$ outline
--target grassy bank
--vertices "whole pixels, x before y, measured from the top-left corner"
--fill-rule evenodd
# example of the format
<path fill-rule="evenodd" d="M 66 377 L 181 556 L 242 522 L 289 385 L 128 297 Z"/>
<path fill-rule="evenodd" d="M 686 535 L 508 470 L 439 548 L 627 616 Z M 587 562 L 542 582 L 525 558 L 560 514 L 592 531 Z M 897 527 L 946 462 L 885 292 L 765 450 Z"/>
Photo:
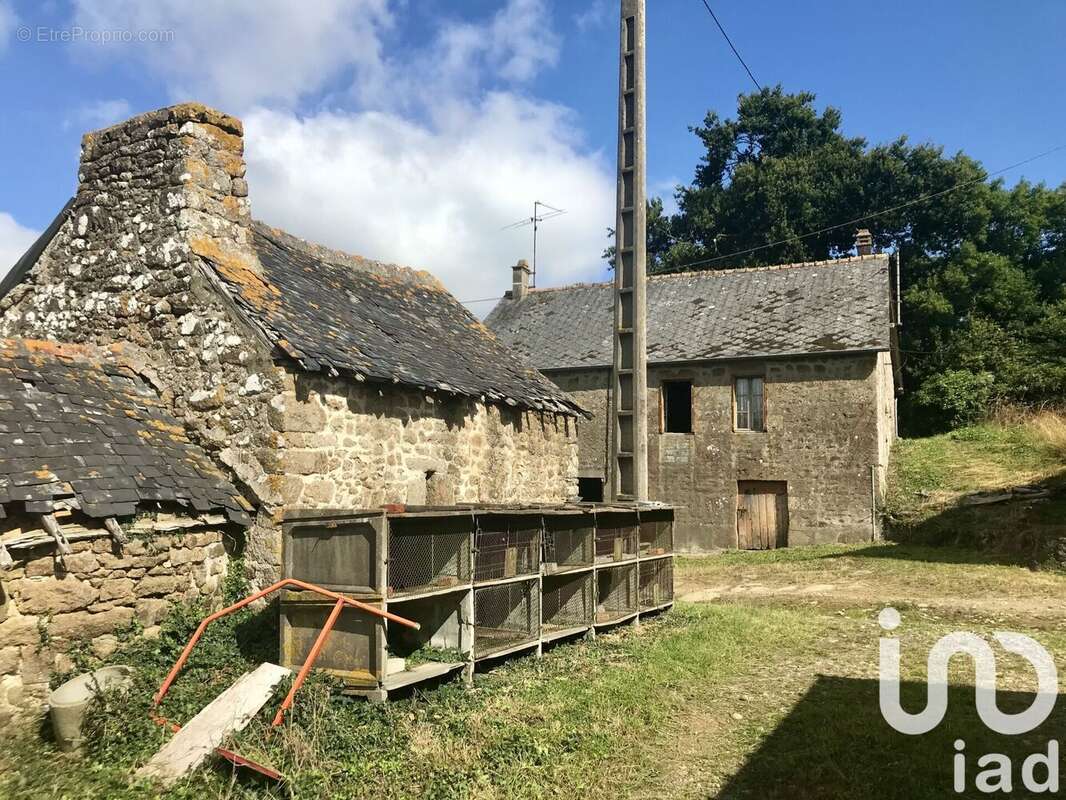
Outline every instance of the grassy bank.
<path fill-rule="evenodd" d="M 435 691 L 380 707 L 346 703 L 332 696 L 325 681 L 312 682 L 300 695 L 291 721 L 281 730 L 251 729 L 238 738 L 236 750 L 268 762 L 289 776 L 293 796 L 321 798 L 579 797 L 614 796 L 638 786 L 653 785 L 687 708 L 706 703 L 717 687 L 780 648 L 801 649 L 814 628 L 790 614 L 735 608 L 687 607 L 657 621 L 597 641 L 559 647 L 540 660 L 522 659 L 480 676 L 471 691 L 451 683 Z M 85 760 L 76 762 L 27 735 L 0 754 L 0 796 L 26 798 L 86 797 L 135 798 L 154 796 L 151 787 L 129 782 L 133 770 L 152 755 L 168 735 L 148 720 L 148 700 L 189 627 L 192 615 L 179 613 L 169 621 L 161 641 L 135 643 L 112 661 L 135 664 L 140 678 L 128 700 L 113 700 L 95 711 L 90 722 L 92 741 Z M 249 615 L 230 626 L 220 626 L 194 658 L 163 710 L 172 718 L 184 721 L 263 655 L 249 650 L 266 621 Z M 204 769 L 165 798 L 256 797 L 270 793 L 265 786 L 232 780 L 224 769 Z M 267 708 L 259 717 L 268 721 L 273 713 Z"/>
<path fill-rule="evenodd" d="M 996 551 L 1027 564 L 1055 562 L 1054 541 L 1066 536 L 1066 416 L 1047 412 L 1036 415 L 1016 415 L 932 437 L 900 440 L 894 449 L 885 509 L 890 534 L 906 541 L 956 545 Z M 971 505 L 968 501 L 970 495 L 1001 492 L 1015 486 L 1036 484 L 1050 492 L 1050 497 L 1017 502 Z"/>

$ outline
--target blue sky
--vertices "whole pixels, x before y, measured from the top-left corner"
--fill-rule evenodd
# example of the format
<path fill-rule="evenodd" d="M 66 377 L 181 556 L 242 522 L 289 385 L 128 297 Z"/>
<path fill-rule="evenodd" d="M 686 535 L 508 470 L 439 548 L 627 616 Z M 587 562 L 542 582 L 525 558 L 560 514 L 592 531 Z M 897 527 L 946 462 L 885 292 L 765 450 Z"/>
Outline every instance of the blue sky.
<path fill-rule="evenodd" d="M 201 99 L 245 118 L 253 214 L 300 235 L 370 256 L 431 269 L 463 298 L 499 295 L 508 280 L 507 265 L 530 251 L 526 231 L 500 231 L 539 198 L 569 211 L 543 228 L 541 285 L 603 277 L 599 254 L 612 220 L 617 1 L 585 0 L 318 0 L 310 3 L 238 0 L 223 5 L 192 0 L 83 0 L 42 3 L 0 0 L 0 213 L 0 272 L 74 192 L 80 133 L 177 100 Z M 846 132 L 880 143 L 901 134 L 972 154 L 991 171 L 1065 142 L 1066 1 L 1036 0 L 1008 3 L 974 0 L 790 3 L 749 0 L 711 3 L 760 82 L 816 92 L 819 103 L 842 108 Z M 700 151 L 687 126 L 699 123 L 709 108 L 732 116 L 737 93 L 753 88 L 699 0 L 648 0 L 649 187 L 660 195 L 690 178 Z M 169 31 L 170 42 L 40 41 L 79 28 L 83 31 Z M 1066 150 L 1005 175 L 1059 184 L 1066 180 Z"/>

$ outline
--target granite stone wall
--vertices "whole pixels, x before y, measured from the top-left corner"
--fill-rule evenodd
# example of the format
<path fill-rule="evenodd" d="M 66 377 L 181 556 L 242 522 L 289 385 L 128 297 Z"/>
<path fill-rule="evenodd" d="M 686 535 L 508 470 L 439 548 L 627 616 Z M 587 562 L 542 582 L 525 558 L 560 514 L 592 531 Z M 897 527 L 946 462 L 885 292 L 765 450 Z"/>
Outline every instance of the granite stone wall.
<path fill-rule="evenodd" d="M 75 666 L 69 654 L 72 647 L 84 643 L 97 657 L 108 657 L 120 644 L 116 632 L 140 622 L 145 636 L 157 635 L 158 623 L 172 602 L 202 599 L 211 604 L 221 596 L 221 585 L 229 564 L 220 527 L 203 526 L 168 535 L 157 534 L 133 535 L 124 547 L 115 546 L 105 529 L 71 542 L 72 553 L 58 560 L 53 543 L 29 549 L 11 549 L 14 564 L 0 572 L 0 727 L 23 712 L 40 709 L 46 701 L 51 677 L 67 673 Z"/>
<path fill-rule="evenodd" d="M 573 419 L 412 392 L 396 385 L 375 385 L 337 377 L 296 376 L 258 329 L 246 323 L 219 284 L 214 271 L 255 290 L 263 271 L 251 242 L 251 218 L 240 121 L 198 104 L 187 104 L 149 113 L 83 138 L 78 190 L 71 215 L 28 277 L 0 301 L 0 335 L 120 346 L 125 359 L 150 381 L 196 442 L 221 464 L 259 511 L 249 535 L 246 561 L 255 585 L 266 585 L 281 576 L 279 519 L 286 508 L 373 507 L 382 503 L 562 501 L 576 494 L 576 439 Z"/>
<path fill-rule="evenodd" d="M 737 546 L 737 498 L 739 481 L 787 482 L 790 545 L 869 540 L 880 534 L 874 499 L 883 497 L 890 449 L 895 435 L 895 409 L 890 358 L 885 354 L 868 354 L 649 367 L 649 486 L 651 499 L 676 504 L 675 544 L 679 551 L 699 552 Z M 548 372 L 550 378 L 596 415 L 591 421 L 580 421 L 581 475 L 606 474 L 606 400 L 609 371 L 602 370 Z M 733 382 L 737 376 L 763 375 L 766 400 L 766 431 L 735 431 L 733 416 Z M 670 380 L 688 380 L 693 382 L 693 433 L 662 433 L 660 385 Z"/>

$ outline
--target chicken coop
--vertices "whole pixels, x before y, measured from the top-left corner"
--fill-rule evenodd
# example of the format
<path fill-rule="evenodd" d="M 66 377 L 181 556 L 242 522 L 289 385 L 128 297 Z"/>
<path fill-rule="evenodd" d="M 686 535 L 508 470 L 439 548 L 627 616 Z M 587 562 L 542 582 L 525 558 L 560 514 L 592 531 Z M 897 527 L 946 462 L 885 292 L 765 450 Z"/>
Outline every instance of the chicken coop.
<path fill-rule="evenodd" d="M 418 631 L 346 608 L 315 664 L 344 681 L 345 692 L 379 701 L 405 688 L 461 674 L 469 681 L 477 665 L 525 653 L 542 653 L 546 644 L 583 636 L 594 637 L 596 630 L 636 621 L 643 615 L 665 611 L 673 602 L 673 510 L 659 505 L 578 504 L 554 506 L 481 506 L 425 507 L 367 511 L 291 512 L 282 523 L 285 574 L 347 595 L 419 623 Z M 280 663 L 291 668 L 302 666 L 333 605 L 310 592 L 283 592 L 280 605 Z"/>

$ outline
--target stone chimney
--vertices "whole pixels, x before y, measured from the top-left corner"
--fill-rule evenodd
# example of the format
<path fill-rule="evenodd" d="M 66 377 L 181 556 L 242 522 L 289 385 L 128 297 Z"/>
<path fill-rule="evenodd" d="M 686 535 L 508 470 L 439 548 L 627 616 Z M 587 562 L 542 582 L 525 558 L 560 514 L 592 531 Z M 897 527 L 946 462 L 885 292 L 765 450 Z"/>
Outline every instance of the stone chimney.
<path fill-rule="evenodd" d="M 156 281 L 164 277 L 158 270 L 177 269 L 187 262 L 190 252 L 233 272 L 262 274 L 251 246 L 251 218 L 243 155 L 243 127 L 240 120 L 200 104 L 186 103 L 142 114 L 118 125 L 83 136 L 78 190 L 71 213 L 76 234 L 82 241 L 86 272 L 105 264 L 121 264 L 127 274 L 151 272 Z"/>
<path fill-rule="evenodd" d="M 524 259 L 520 259 L 512 268 L 512 288 L 511 297 L 515 300 L 521 300 L 525 295 L 529 288 L 529 279 L 531 272 L 528 262 Z"/>
<path fill-rule="evenodd" d="M 859 256 L 871 255 L 873 252 L 873 238 L 869 229 L 864 228 L 857 230 L 855 240 L 855 247 Z"/>

